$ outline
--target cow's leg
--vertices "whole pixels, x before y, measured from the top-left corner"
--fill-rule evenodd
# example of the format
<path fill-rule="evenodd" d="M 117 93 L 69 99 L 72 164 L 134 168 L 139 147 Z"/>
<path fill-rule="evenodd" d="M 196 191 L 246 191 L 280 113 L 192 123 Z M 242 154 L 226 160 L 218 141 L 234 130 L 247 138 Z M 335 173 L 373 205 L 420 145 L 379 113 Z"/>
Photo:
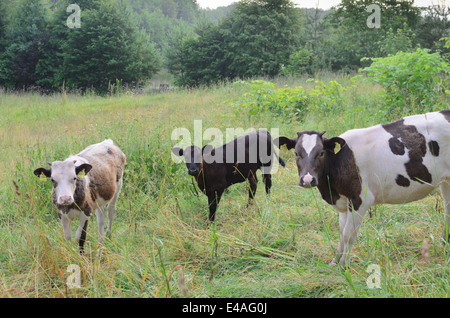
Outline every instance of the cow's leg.
<path fill-rule="evenodd" d="M 214 222 L 215 218 L 215 214 L 217 207 L 219 203 L 224 190 L 223 188 L 222 190 L 216 191 L 214 191 L 208 194 L 209 214 L 209 221 Z"/>
<path fill-rule="evenodd" d="M 335 262 L 339 261 L 340 258 L 343 253 L 344 244 L 342 242 L 343 235 L 347 217 L 348 216 L 348 212 L 347 211 L 345 212 L 340 212 L 339 215 L 339 223 L 340 239 L 337 250 L 337 259 L 334 259 L 333 262 Z"/>
<path fill-rule="evenodd" d="M 89 217 L 88 217 L 83 213 L 81 213 L 80 216 L 80 222 L 78 227 L 76 231 L 76 239 L 78 240 L 79 244 L 80 253 L 82 254 L 84 251 L 84 244 L 86 239 L 88 222 L 89 221 Z"/>
<path fill-rule="evenodd" d="M 121 178 L 118 182 L 116 186 L 116 191 L 111 201 L 108 205 L 107 210 L 108 221 L 107 236 L 111 236 L 112 226 L 113 220 L 116 213 L 116 203 L 118 199 L 123 183 L 123 179 Z"/>
<path fill-rule="evenodd" d="M 248 178 L 249 184 L 249 198 L 248 205 L 249 205 L 253 202 L 254 196 L 256 193 L 258 181 L 256 174 L 251 171 Z"/>
<path fill-rule="evenodd" d="M 340 215 L 340 240 L 338 248 L 337 259 L 343 268 L 349 265 L 350 259 L 350 255 L 352 247 L 355 241 L 364 216 L 372 204 L 372 200 L 366 197 L 356 211 L 353 207 L 349 207 L 348 212 L 341 213 L 346 215 Z"/>
<path fill-rule="evenodd" d="M 103 239 L 105 236 L 105 230 L 104 232 L 105 226 L 105 206 L 97 208 L 95 212 L 97 220 L 99 237 L 98 238 L 98 242 L 101 243 L 102 243 Z"/>
<path fill-rule="evenodd" d="M 61 213 L 60 214 L 60 219 L 63 226 L 64 233 L 67 240 L 71 241 L 72 236 L 71 225 L 71 220 L 65 214 Z"/>
<path fill-rule="evenodd" d="M 270 190 L 272 186 L 271 174 L 263 174 L 263 181 L 265 185 L 265 189 L 267 194 L 270 194 Z"/>
<path fill-rule="evenodd" d="M 446 179 L 444 180 L 443 180 L 440 186 L 441 194 L 443 198 L 445 210 L 445 217 L 443 235 L 443 245 L 447 242 L 449 242 L 450 236 L 450 183 L 449 185 L 450 180 Z"/>

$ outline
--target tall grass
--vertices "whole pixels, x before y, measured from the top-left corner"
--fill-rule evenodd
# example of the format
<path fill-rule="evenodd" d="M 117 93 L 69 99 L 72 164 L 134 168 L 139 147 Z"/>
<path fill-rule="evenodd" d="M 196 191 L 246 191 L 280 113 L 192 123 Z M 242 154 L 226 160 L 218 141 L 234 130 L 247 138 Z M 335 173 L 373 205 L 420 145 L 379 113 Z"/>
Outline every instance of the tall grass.
<path fill-rule="evenodd" d="M 449 249 L 441 246 L 439 240 L 443 226 L 442 203 L 437 194 L 422 201 L 406 205 L 376 207 L 365 221 L 354 248 L 352 267 L 345 271 L 331 264 L 339 238 L 338 213 L 323 202 L 317 190 L 300 189 L 296 184 L 296 168 L 292 154 L 282 151 L 281 156 L 287 160 L 287 167 L 274 174 L 272 193 L 266 196 L 261 181 L 253 205 L 247 206 L 248 189 L 246 184 L 233 185 L 224 195 L 217 211 L 215 227 L 207 223 L 207 200 L 203 194 L 196 195 L 191 178 L 187 174 L 184 165 L 171 162 L 170 149 L 177 141 L 171 140 L 171 132 L 176 126 L 193 130 L 193 120 L 202 120 L 203 128 L 279 128 L 282 135 L 293 135 L 300 130 L 327 130 L 327 136 L 337 135 L 348 129 L 379 123 L 382 119 L 377 110 L 377 86 L 360 82 L 343 93 L 344 111 L 333 115 L 310 112 L 303 122 L 287 123 L 268 114 L 255 117 L 233 110 L 228 104 L 241 98 L 244 92 L 237 85 L 225 84 L 206 89 L 174 91 L 158 95 L 114 96 L 104 97 L 65 95 L 41 96 L 34 94 L 0 94 L 0 147 L 1 151 L 0 174 L 0 297 L 424 297 L 448 297 Z M 94 217 L 90 221 L 85 255 L 79 255 L 76 242 L 67 242 L 50 199 L 51 184 L 42 182 L 31 173 L 34 169 L 54 160 L 60 160 L 106 138 L 112 138 L 127 155 L 128 160 L 112 234 L 101 247 L 97 243 L 97 225 Z M 366 283 L 368 264 L 378 264 L 382 270 L 381 289 L 369 289 Z M 66 283 L 70 273 L 66 270 L 71 263 L 81 268 L 82 288 L 68 288 Z M 314 83 L 301 80 L 279 83 L 280 87 L 302 85 L 312 90 Z M 343 84 L 351 82 L 343 77 L 334 79 Z M 424 242 L 428 254 L 423 254 Z"/>

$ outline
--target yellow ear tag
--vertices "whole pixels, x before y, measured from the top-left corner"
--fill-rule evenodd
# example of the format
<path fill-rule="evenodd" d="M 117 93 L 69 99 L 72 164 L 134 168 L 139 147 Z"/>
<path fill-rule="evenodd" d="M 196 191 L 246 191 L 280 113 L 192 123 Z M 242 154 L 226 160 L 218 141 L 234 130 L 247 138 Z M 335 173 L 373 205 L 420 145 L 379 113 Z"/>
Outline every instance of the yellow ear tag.
<path fill-rule="evenodd" d="M 334 153 L 337 154 L 341 149 L 341 145 L 337 142 L 335 142 L 335 144 Z"/>
<path fill-rule="evenodd" d="M 39 179 L 42 181 L 46 181 L 47 178 L 43 172 L 41 172 L 40 176 L 39 174 Z"/>
<path fill-rule="evenodd" d="M 83 178 L 88 174 L 85 173 L 85 169 L 81 170 L 78 174 L 77 177 L 82 179 Z"/>

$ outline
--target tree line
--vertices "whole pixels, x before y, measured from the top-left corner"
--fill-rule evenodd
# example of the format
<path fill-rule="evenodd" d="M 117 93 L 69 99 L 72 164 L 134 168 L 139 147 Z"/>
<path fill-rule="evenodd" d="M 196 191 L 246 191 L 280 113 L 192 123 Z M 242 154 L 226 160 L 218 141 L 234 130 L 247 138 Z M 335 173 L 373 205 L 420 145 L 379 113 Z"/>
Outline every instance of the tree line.
<path fill-rule="evenodd" d="M 0 85 L 9 89 L 37 89 L 50 92 L 64 89 L 83 90 L 92 89 L 100 93 L 107 91 L 110 86 L 119 83 L 138 87 L 164 68 L 172 74 L 176 85 L 192 87 L 229 80 L 286 75 L 312 74 L 321 70 L 349 72 L 368 65 L 370 59 L 423 48 L 440 54 L 448 61 L 450 52 L 442 39 L 448 37 L 450 8 L 443 5 L 423 8 L 414 6 L 414 0 L 342 0 L 338 6 L 329 10 L 297 8 L 290 0 L 241 0 L 229 7 L 212 10 L 201 10 L 195 0 L 76 0 L 80 10 L 81 28 L 69 28 L 66 22 L 70 14 L 67 9 L 73 0 L 0 0 Z M 369 28 L 367 21 L 370 14 L 367 9 L 373 3 L 381 10 L 379 28 Z"/>

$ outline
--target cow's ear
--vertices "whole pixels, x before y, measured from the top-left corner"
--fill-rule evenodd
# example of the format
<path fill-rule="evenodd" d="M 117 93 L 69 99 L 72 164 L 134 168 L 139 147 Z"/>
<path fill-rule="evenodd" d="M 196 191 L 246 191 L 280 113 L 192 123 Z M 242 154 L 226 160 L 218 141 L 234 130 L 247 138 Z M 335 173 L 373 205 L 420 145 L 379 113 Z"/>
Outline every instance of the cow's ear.
<path fill-rule="evenodd" d="M 282 145 L 286 145 L 287 149 L 289 150 L 295 148 L 295 146 L 297 142 L 297 138 L 295 138 L 293 139 L 282 136 L 274 139 L 274 144 L 279 148 L 281 148 Z"/>
<path fill-rule="evenodd" d="M 85 163 L 78 166 L 76 167 L 75 172 L 78 178 L 84 178 L 89 172 L 92 168 L 92 165 Z"/>
<path fill-rule="evenodd" d="M 202 154 L 207 154 L 211 152 L 213 148 L 213 146 L 209 144 L 206 144 L 208 145 L 203 146 L 202 150 Z"/>
<path fill-rule="evenodd" d="M 35 170 L 34 171 L 33 173 L 43 181 L 47 180 L 46 179 L 51 177 L 51 169 L 39 168 Z"/>
<path fill-rule="evenodd" d="M 324 145 L 324 149 L 328 151 L 327 152 L 335 154 L 335 155 L 339 153 L 341 150 L 346 144 L 345 140 L 339 137 L 334 137 L 330 139 L 324 139 L 323 143 Z"/>
<path fill-rule="evenodd" d="M 172 153 L 177 156 L 183 156 L 183 152 L 184 152 L 182 148 L 177 147 L 173 147 L 175 148 L 172 148 Z"/>

